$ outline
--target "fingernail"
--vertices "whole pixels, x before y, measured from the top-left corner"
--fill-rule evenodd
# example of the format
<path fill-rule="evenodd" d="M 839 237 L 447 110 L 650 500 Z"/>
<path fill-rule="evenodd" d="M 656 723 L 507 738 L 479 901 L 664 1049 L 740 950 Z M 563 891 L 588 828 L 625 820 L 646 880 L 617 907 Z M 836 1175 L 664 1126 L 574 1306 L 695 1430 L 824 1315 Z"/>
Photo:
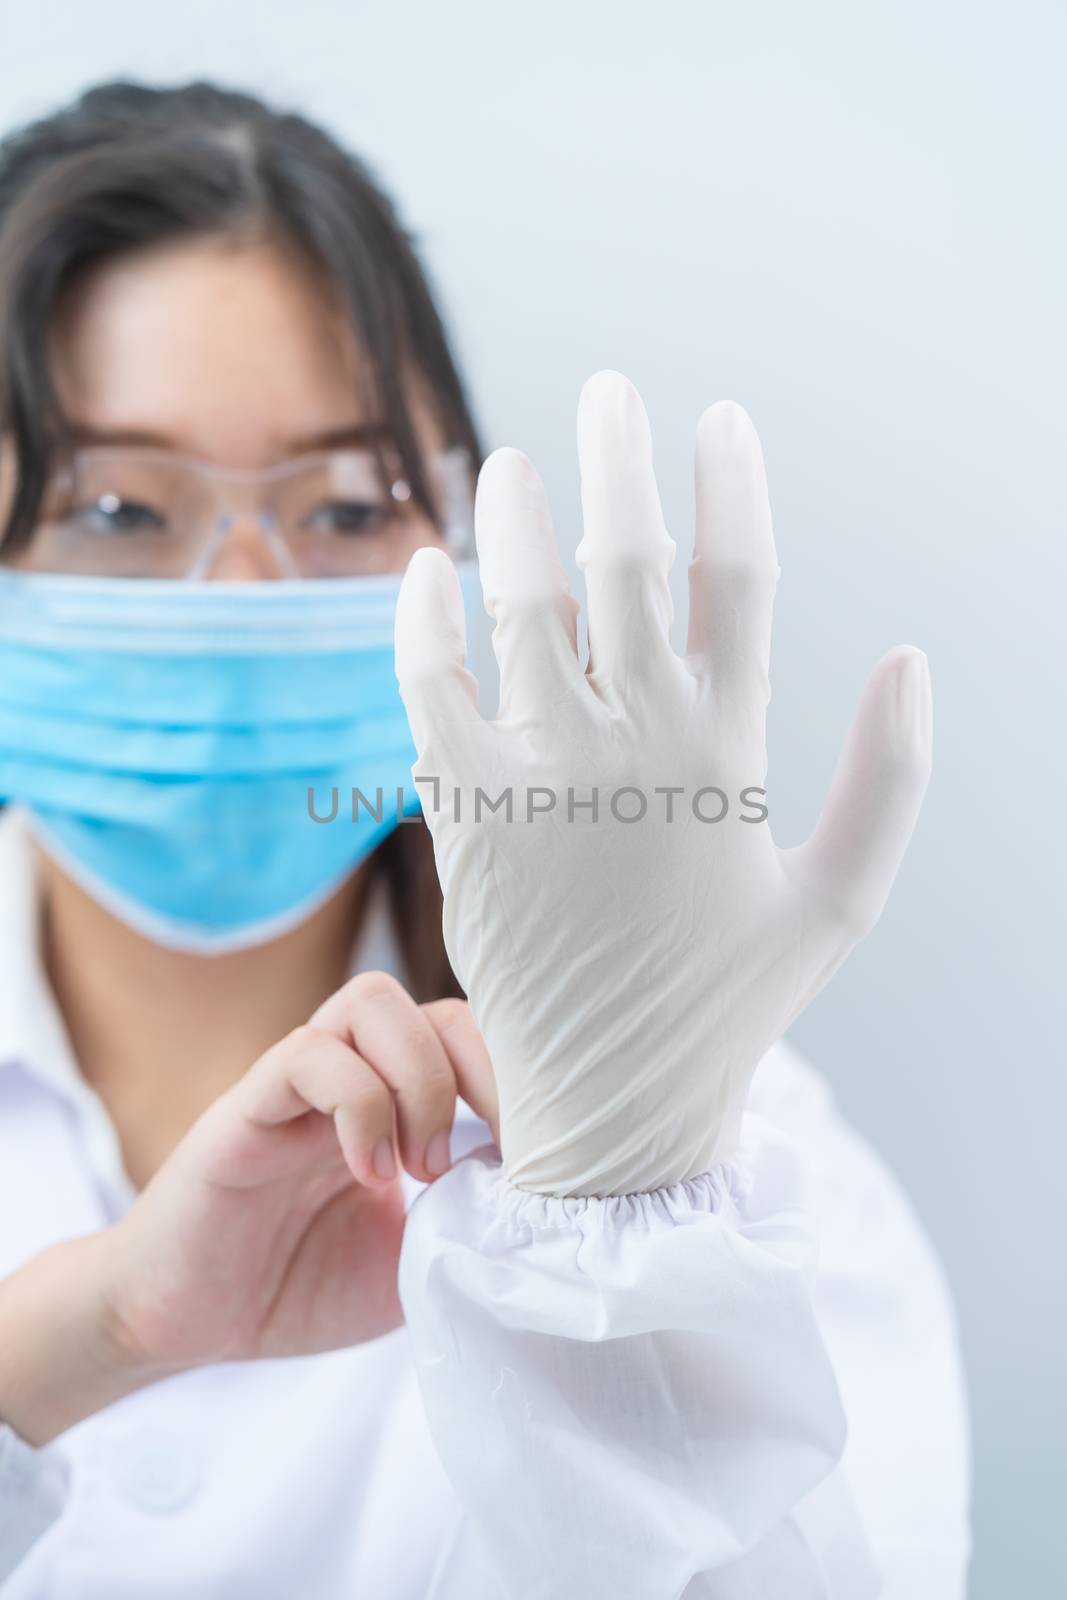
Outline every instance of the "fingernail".
<path fill-rule="evenodd" d="M 383 1138 L 375 1145 L 372 1161 L 373 1169 L 377 1176 L 383 1179 L 390 1179 L 396 1176 L 396 1166 L 392 1142 L 387 1138 Z"/>
<path fill-rule="evenodd" d="M 450 1139 L 448 1130 L 440 1130 L 430 1138 L 427 1144 L 424 1159 L 426 1169 L 434 1175 L 439 1175 L 447 1169 L 451 1162 Z"/>

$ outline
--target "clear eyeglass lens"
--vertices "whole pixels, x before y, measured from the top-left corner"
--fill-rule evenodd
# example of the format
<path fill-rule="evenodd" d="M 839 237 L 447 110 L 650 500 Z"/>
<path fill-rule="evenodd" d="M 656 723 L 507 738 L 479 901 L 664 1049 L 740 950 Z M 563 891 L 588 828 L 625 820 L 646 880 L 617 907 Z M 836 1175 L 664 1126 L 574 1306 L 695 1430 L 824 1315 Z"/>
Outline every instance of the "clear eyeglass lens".
<path fill-rule="evenodd" d="M 403 568 L 415 548 L 434 532 L 432 526 L 412 500 L 409 485 L 397 477 L 390 486 L 383 485 L 376 463 L 371 455 L 338 453 L 324 458 L 280 482 L 272 506 L 279 533 L 304 576 L 337 576 L 385 573 Z"/>
<path fill-rule="evenodd" d="M 32 546 L 40 563 L 64 572 L 134 576 L 181 576 L 184 562 L 196 555 L 192 527 L 195 492 L 190 477 L 162 460 L 139 456 L 86 453 L 76 457 L 59 473 L 48 494 L 44 519 Z"/>

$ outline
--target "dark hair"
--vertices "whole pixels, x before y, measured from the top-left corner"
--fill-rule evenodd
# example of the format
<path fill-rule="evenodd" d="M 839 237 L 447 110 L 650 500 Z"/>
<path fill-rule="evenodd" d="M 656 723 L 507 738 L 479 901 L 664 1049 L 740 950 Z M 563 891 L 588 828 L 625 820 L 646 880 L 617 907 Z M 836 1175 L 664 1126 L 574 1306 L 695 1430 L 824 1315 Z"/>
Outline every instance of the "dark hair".
<path fill-rule="evenodd" d="M 413 376 L 434 411 L 447 446 L 462 446 L 477 464 L 481 454 L 468 402 L 423 270 L 393 207 L 361 161 L 303 116 L 270 107 L 255 96 L 200 81 L 165 89 L 118 80 L 93 87 L 68 106 L 8 134 L 0 143 L 0 433 L 12 439 L 15 472 L 10 510 L 0 543 L 7 550 L 31 539 L 53 460 L 66 442 L 66 427 L 46 359 L 48 331 L 61 293 L 83 267 L 136 247 L 194 235 L 270 236 L 295 246 L 339 291 L 365 357 L 360 369 L 365 411 L 383 425 L 416 501 L 431 517 L 437 515 L 409 406 Z M 427 831 L 401 827 L 374 854 L 389 882 L 397 929 L 418 1000 L 460 993 L 444 952 L 440 928 L 440 898 Z"/>

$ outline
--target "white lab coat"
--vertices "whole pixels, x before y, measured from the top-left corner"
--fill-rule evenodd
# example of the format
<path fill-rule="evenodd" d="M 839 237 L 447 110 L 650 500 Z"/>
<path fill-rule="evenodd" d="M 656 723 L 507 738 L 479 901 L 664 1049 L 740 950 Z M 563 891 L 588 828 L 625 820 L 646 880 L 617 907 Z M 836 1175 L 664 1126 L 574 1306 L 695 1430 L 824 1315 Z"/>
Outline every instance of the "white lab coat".
<path fill-rule="evenodd" d="M 935 1256 L 904 1196 L 881 1162 L 836 1112 L 827 1085 L 784 1044 L 760 1063 L 736 1163 L 657 1194 L 608 1200 L 552 1199 L 515 1190 L 503 1178 L 486 1127 L 462 1106 L 453 1150 L 472 1153 L 429 1188 L 405 1178 L 410 1207 L 400 1270 L 407 1327 L 366 1345 L 312 1357 L 220 1364 L 179 1375 L 129 1396 L 36 1450 L 0 1423 L 0 1589 L 5 1600 L 293 1600 L 825 1600 L 961 1600 L 968 1555 L 969 1435 L 952 1306 Z M 31 855 L 22 818 L 12 809 L 0 819 L 0 1277 L 53 1242 L 108 1226 L 136 1199 L 106 1107 L 79 1074 L 37 956 Z M 381 902 L 374 904 L 353 967 L 401 972 Z"/>

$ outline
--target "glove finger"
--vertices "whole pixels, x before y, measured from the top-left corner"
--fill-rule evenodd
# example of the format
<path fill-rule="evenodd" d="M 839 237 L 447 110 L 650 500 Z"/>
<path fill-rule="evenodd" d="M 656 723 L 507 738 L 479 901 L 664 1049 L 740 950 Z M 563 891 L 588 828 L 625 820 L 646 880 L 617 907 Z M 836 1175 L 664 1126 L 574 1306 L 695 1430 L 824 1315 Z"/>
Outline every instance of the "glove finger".
<path fill-rule="evenodd" d="M 628 699 L 633 689 L 656 677 L 667 658 L 677 662 L 669 641 L 673 610 L 668 578 L 676 548 L 666 529 L 654 476 L 651 437 L 646 411 L 634 386 L 619 373 L 607 371 L 596 374 L 583 387 L 578 408 L 578 437 L 584 529 L 575 557 L 586 581 L 590 657 L 588 676 L 602 697 Z"/>
<path fill-rule="evenodd" d="M 710 406 L 698 423 L 695 460 L 696 526 L 694 557 L 689 570 L 690 608 L 686 659 L 693 670 L 707 670 L 716 689 L 745 700 L 745 710 L 762 711 L 770 699 L 769 662 L 774 595 L 779 574 L 762 451 L 756 431 L 745 409 L 730 400 Z"/>
<path fill-rule="evenodd" d="M 443 550 L 426 546 L 413 554 L 404 575 L 398 598 L 395 623 L 395 664 L 397 679 L 419 759 L 414 770 L 417 777 L 435 776 L 455 782 L 473 774 L 487 761 L 489 731 L 478 709 L 478 682 L 466 666 L 466 630 L 462 591 L 453 562 Z M 424 811 L 428 810 L 427 796 L 423 794 Z"/>
<path fill-rule="evenodd" d="M 931 771 L 932 703 L 927 657 L 912 646 L 897 646 L 876 664 L 865 688 L 835 770 L 828 797 L 812 835 L 802 846 L 780 853 L 788 876 L 811 892 L 843 922 L 855 938 L 862 938 L 877 923 L 914 828 Z"/>
<path fill-rule="evenodd" d="M 570 700 L 587 690 L 578 657 L 576 628 L 577 606 L 559 555 L 546 496 L 540 478 L 526 456 L 516 449 L 499 449 L 488 457 L 479 476 L 475 507 L 475 525 L 480 574 L 487 613 L 494 619 L 493 645 L 500 671 L 500 717 L 519 722 L 557 718 Z"/>

